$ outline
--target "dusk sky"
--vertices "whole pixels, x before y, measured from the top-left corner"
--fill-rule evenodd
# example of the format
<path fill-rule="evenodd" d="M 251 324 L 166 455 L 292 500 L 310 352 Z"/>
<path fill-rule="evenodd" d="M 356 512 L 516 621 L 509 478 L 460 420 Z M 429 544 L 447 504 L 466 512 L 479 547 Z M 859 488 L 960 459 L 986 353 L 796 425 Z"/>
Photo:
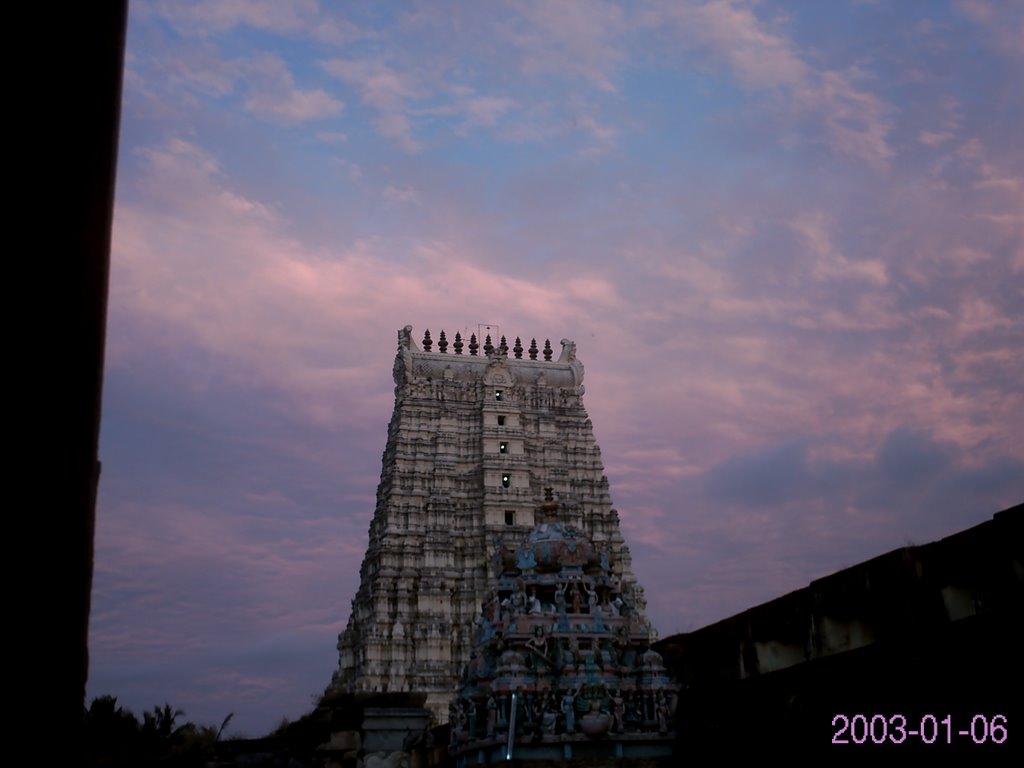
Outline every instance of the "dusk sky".
<path fill-rule="evenodd" d="M 130 8 L 113 243 L 90 647 L 89 697 L 109 693 L 137 713 L 168 701 L 202 724 L 236 713 L 228 733 L 257 736 L 309 710 L 337 667 L 336 645 L 358 583 L 393 400 L 396 330 L 412 323 L 415 338 L 496 323 L 509 338 L 574 339 L 586 371 L 586 404 L 653 624 L 663 636 L 699 628 L 871 557 L 969 528 L 1024 498 L 1024 3 L 714 0 L 330 3 L 313 0 L 132 1 Z"/>

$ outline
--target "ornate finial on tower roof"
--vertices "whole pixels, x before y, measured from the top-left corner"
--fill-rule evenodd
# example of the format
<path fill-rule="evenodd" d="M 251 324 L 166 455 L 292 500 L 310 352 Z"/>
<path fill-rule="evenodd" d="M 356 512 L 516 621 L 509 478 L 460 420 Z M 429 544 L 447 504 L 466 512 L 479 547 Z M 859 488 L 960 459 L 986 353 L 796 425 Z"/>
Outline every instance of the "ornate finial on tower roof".
<path fill-rule="evenodd" d="M 444 355 L 447 351 L 448 343 L 446 338 L 445 331 L 442 329 L 440 332 L 438 343 L 438 351 Z"/>
<path fill-rule="evenodd" d="M 494 350 L 494 349 L 490 334 L 487 334 L 485 339 L 484 348 L 485 355 L 491 356 Z"/>
<path fill-rule="evenodd" d="M 522 358 L 523 349 L 520 337 L 517 336 L 515 340 L 515 344 L 513 348 L 514 356 L 517 360 Z"/>
<path fill-rule="evenodd" d="M 500 340 L 499 349 L 499 353 L 503 356 L 507 357 L 509 348 L 507 344 L 506 337 L 503 335 Z"/>
<path fill-rule="evenodd" d="M 470 339 L 469 348 L 471 356 L 477 356 L 479 347 L 475 333 L 472 333 Z"/>
<path fill-rule="evenodd" d="M 529 359 L 536 360 L 538 355 L 538 349 L 536 339 L 532 337 L 531 344 L 529 350 Z"/>
<path fill-rule="evenodd" d="M 426 328 L 422 344 L 424 351 L 431 352 L 432 343 L 429 329 Z"/>
<path fill-rule="evenodd" d="M 553 353 L 552 347 L 551 346 L 550 339 L 546 339 L 545 342 L 543 353 L 545 361 L 551 361 Z"/>
<path fill-rule="evenodd" d="M 413 325 L 407 325 L 398 331 L 398 337 L 399 349 L 415 349 L 415 344 L 412 338 Z"/>
<path fill-rule="evenodd" d="M 572 362 L 576 360 L 576 346 L 575 342 L 569 339 L 564 338 L 559 341 L 562 347 L 562 350 L 558 362 L 562 363 L 567 362 Z"/>
<path fill-rule="evenodd" d="M 461 355 L 464 345 L 462 341 L 461 333 L 457 331 L 455 337 L 455 341 L 453 347 L 455 355 Z"/>

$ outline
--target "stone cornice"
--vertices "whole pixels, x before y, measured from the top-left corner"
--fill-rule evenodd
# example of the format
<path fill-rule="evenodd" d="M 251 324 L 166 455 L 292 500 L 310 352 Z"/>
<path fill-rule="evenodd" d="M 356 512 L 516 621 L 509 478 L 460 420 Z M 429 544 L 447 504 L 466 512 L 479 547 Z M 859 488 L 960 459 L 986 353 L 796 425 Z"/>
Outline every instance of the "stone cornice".
<path fill-rule="evenodd" d="M 522 359 L 509 356 L 507 348 L 494 348 L 490 353 L 472 354 L 421 350 L 412 338 L 412 326 L 408 325 L 398 332 L 399 343 L 395 361 L 394 374 L 396 385 L 400 387 L 415 382 L 434 380 L 478 383 L 483 382 L 485 386 L 501 385 L 559 389 L 567 389 L 576 394 L 583 394 L 584 367 L 576 357 L 576 346 L 574 340 L 561 339 L 562 350 L 557 360 Z"/>

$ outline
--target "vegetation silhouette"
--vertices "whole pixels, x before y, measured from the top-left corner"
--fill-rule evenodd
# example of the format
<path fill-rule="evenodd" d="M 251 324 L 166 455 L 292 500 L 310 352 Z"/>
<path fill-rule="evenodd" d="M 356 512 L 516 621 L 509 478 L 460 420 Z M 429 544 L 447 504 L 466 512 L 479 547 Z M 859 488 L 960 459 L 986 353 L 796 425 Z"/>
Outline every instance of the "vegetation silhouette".
<path fill-rule="evenodd" d="M 129 710 L 117 705 L 116 696 L 104 695 L 94 699 L 85 713 L 84 722 L 85 765 L 115 768 L 134 766 L 158 766 L 179 767 L 204 766 L 215 757 L 215 749 L 234 713 L 228 714 L 219 726 L 195 724 L 189 721 L 179 722 L 185 716 L 184 710 L 172 708 L 168 703 L 143 713 L 142 722 Z"/>

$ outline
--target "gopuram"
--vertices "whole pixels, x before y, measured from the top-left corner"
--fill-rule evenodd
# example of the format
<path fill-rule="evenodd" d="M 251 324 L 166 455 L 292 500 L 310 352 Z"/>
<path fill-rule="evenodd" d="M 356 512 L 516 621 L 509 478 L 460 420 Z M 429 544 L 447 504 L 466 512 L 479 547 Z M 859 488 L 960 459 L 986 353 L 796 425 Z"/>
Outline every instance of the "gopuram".
<path fill-rule="evenodd" d="M 645 597 L 633 574 L 628 547 L 624 545 L 591 424 L 582 402 L 584 371 L 573 342 L 563 339 L 557 359 L 549 341 L 524 347 L 519 337 L 510 349 L 505 338 L 455 335 L 451 343 L 442 329 L 435 342 L 428 329 L 418 346 L 409 325 L 399 331 L 394 369 L 395 399 L 360 582 L 346 628 L 339 637 L 339 666 L 326 693 L 413 692 L 428 694 L 426 705 L 441 723 L 448 721 L 450 704 L 477 642 L 493 642 L 496 636 L 481 635 L 481 603 L 523 598 L 492 565 L 537 535 L 559 535 L 588 553 L 576 580 L 565 576 L 568 634 L 537 619 L 528 625 L 544 629 L 535 642 L 570 640 L 572 622 L 593 627 L 596 618 L 613 628 L 602 643 L 582 634 L 574 641 L 594 657 L 568 683 L 583 685 L 610 655 L 622 658 L 624 632 L 629 644 L 654 638 L 644 617 Z M 533 599 L 555 606 L 558 577 L 548 573 Z M 576 691 L 576 708 L 596 699 L 596 689 L 592 686 Z M 569 650 L 554 653 L 553 646 L 544 655 L 564 665 Z M 657 721 L 656 701 L 644 713 L 645 724 Z M 610 671 L 599 679 L 605 693 L 614 688 Z M 532 688 L 565 696 L 561 684 Z M 485 723 L 487 701 L 480 701 L 479 723 Z M 462 732 L 475 738 L 480 727 L 466 725 Z M 575 618 L 575 602 L 588 609 Z M 556 513 L 550 524 L 537 514 Z M 601 608 L 590 612 L 591 599 Z"/>
<path fill-rule="evenodd" d="M 650 648 L 649 625 L 611 566 L 608 550 L 598 548 L 578 531 L 557 523 L 540 523 L 518 547 L 499 552 L 493 565 L 498 584 L 483 603 L 476 623 L 476 641 L 458 693 L 452 705 L 450 751 L 458 768 L 517 760 L 561 761 L 622 759 L 624 764 L 670 756 L 672 749 L 672 725 L 678 687 L 669 678 L 659 654 Z M 556 512 L 557 503 L 544 504 L 542 512 Z"/>

